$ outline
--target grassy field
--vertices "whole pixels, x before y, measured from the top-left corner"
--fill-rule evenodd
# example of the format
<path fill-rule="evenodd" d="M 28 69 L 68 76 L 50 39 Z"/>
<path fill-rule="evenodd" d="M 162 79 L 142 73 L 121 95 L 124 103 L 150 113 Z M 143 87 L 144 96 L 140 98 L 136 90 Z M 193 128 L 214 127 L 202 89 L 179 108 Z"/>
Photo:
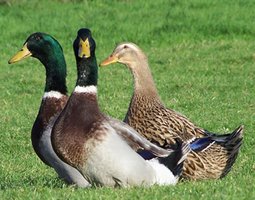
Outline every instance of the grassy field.
<path fill-rule="evenodd" d="M 255 199 L 255 158 L 254 153 L 255 141 L 254 136 L 255 122 L 255 90 L 254 86 L 255 76 L 255 13 L 255 3 L 251 0 L 224 1 L 202 0 L 184 1 L 174 0 L 121 0 L 109 1 L 97 0 L 93 1 L 43 0 L 10 0 L 0 2 L 1 51 L 0 62 L 0 108 L 0 199 L 149 199 L 235 199 Z M 99 62 L 111 53 L 116 44 L 123 41 L 131 41 L 137 43 L 148 55 L 151 68 L 156 84 L 162 99 L 168 107 L 176 110 L 187 116 L 198 125 L 212 131 L 223 133 L 232 130 L 241 124 L 245 124 L 245 134 L 244 143 L 235 165 L 227 177 L 221 180 L 215 180 L 195 182 L 182 182 L 175 187 L 162 187 L 119 189 L 102 188 L 80 189 L 69 187 L 59 180 L 53 170 L 43 164 L 33 151 L 30 138 L 31 127 L 37 114 L 44 88 L 45 71 L 39 61 L 31 58 L 11 66 L 7 64 L 8 59 L 21 48 L 28 35 L 38 31 L 52 34 L 62 45 L 68 66 L 68 86 L 70 94 L 74 86 L 76 78 L 76 70 L 72 47 L 72 42 L 76 36 L 76 31 L 82 27 L 90 28 L 97 43 L 97 58 Z M 107 68 L 99 69 L 99 98 L 101 109 L 106 113 L 121 120 L 125 115 L 132 92 L 132 78 L 128 70 L 119 64 Z"/>

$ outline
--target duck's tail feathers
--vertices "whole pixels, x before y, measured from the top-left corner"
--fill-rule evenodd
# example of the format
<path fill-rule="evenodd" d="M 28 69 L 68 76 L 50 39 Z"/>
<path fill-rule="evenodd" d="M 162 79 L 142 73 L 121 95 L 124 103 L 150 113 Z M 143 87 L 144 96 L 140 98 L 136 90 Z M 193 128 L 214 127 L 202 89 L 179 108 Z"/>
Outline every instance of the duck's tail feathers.
<path fill-rule="evenodd" d="M 221 178 L 222 178 L 228 174 L 228 173 L 231 169 L 238 155 L 240 147 L 241 147 L 243 138 L 244 127 L 245 126 L 241 125 L 232 132 L 232 133 L 220 135 L 216 134 L 209 133 L 209 134 L 211 137 L 215 142 L 215 143 L 220 145 L 224 148 L 227 153 L 228 160 L 227 161 L 225 168 L 222 173 Z"/>
<path fill-rule="evenodd" d="M 238 151 L 242 143 L 244 127 L 243 125 L 242 125 L 237 128 L 231 133 L 229 134 L 217 135 L 213 135 L 212 138 L 217 144 L 220 144 L 225 147 L 229 149 L 232 149 L 232 151 Z"/>
<path fill-rule="evenodd" d="M 244 127 L 245 126 L 241 125 L 231 133 L 224 144 L 223 142 L 223 145 L 227 151 L 228 157 L 227 163 L 225 168 L 221 176 L 221 178 L 222 178 L 228 174 L 232 167 L 235 162 L 239 152 L 240 146 L 241 148 L 243 137 Z"/>
<path fill-rule="evenodd" d="M 170 169 L 175 177 L 180 177 L 181 173 L 182 175 L 183 164 L 189 152 L 191 151 L 190 144 L 188 143 L 181 142 L 181 140 L 177 139 L 176 142 L 176 150 L 175 150 L 168 156 L 169 157 L 159 158 L 159 162 L 163 164 L 169 169 Z"/>
<path fill-rule="evenodd" d="M 206 131 L 205 130 L 206 135 L 211 137 L 211 138 L 217 142 L 222 143 L 227 143 L 225 142 L 231 143 L 236 142 L 234 141 L 239 139 L 237 138 L 241 138 L 243 137 L 243 133 L 244 127 L 245 126 L 241 125 L 239 127 L 235 129 L 232 133 L 224 134 L 219 134 L 213 133 Z"/>

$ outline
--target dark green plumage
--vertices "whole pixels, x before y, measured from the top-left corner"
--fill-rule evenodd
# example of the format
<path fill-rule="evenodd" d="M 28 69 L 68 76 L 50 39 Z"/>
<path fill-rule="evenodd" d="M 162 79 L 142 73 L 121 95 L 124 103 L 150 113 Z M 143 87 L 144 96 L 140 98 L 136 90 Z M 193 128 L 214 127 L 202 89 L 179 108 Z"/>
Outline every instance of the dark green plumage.
<path fill-rule="evenodd" d="M 25 43 L 27 43 L 27 47 L 32 54 L 32 57 L 34 57 L 40 60 L 43 65 L 45 66 L 46 72 L 46 77 L 45 92 L 54 91 L 58 91 L 62 93 L 62 94 L 66 94 L 67 93 L 66 82 L 66 64 L 62 48 L 58 42 L 51 36 L 47 34 L 38 32 L 29 36 Z"/>

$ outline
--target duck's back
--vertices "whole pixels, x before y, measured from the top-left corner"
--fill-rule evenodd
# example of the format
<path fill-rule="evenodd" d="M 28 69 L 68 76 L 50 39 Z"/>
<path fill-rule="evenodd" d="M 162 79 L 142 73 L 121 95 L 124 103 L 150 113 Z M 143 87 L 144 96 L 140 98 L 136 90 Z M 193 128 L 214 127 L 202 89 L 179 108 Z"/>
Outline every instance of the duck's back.
<path fill-rule="evenodd" d="M 165 107 L 158 98 L 152 98 L 137 94 L 134 94 L 124 121 L 132 127 L 139 133 L 144 136 L 149 140 L 159 145 L 159 146 L 167 148 L 170 145 L 175 143 L 175 138 L 181 138 L 184 142 L 192 139 L 195 137 L 203 137 L 204 135 L 203 130 L 197 127 L 184 116 L 172 110 Z"/>

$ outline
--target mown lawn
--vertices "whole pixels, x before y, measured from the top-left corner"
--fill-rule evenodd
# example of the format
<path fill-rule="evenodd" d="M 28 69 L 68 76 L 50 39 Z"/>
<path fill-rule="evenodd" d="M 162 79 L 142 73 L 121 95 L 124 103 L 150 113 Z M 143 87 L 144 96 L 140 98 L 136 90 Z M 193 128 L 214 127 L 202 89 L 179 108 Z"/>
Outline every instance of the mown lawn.
<path fill-rule="evenodd" d="M 251 0 L 224 1 L 202 0 L 184 1 L 172 0 L 121 0 L 109 1 L 97 0 L 93 1 L 71 0 L 8 0 L 0 2 L 0 28 L 1 32 L 0 41 L 1 46 L 0 67 L 0 108 L 0 199 L 160 199 L 255 199 L 255 158 L 254 153 L 255 141 L 254 137 L 255 123 L 255 92 L 254 88 L 255 74 L 255 3 Z M 195 182 L 182 182 L 175 187 L 162 187 L 119 189 L 102 188 L 80 189 L 69 187 L 59 180 L 53 170 L 43 164 L 37 157 L 33 151 L 30 139 L 30 130 L 37 114 L 44 88 L 45 70 L 37 60 L 30 58 L 14 65 L 7 65 L 8 59 L 21 48 L 27 36 L 34 32 L 41 31 L 53 35 L 62 45 L 68 66 L 68 85 L 70 94 L 74 86 L 76 77 L 76 70 L 72 47 L 72 42 L 76 36 L 76 31 L 82 27 L 90 28 L 97 43 L 97 58 L 99 62 L 111 53 L 116 44 L 123 41 L 131 41 L 136 43 L 148 54 L 151 69 L 161 97 L 167 106 L 184 114 L 200 126 L 212 131 L 223 133 L 232 130 L 241 124 L 245 124 L 245 132 L 244 143 L 238 158 L 230 174 L 222 180 L 215 180 Z M 99 94 L 100 106 L 105 113 L 120 119 L 124 118 L 132 93 L 132 78 L 128 70 L 121 65 L 115 65 L 107 68 L 99 69 Z"/>

